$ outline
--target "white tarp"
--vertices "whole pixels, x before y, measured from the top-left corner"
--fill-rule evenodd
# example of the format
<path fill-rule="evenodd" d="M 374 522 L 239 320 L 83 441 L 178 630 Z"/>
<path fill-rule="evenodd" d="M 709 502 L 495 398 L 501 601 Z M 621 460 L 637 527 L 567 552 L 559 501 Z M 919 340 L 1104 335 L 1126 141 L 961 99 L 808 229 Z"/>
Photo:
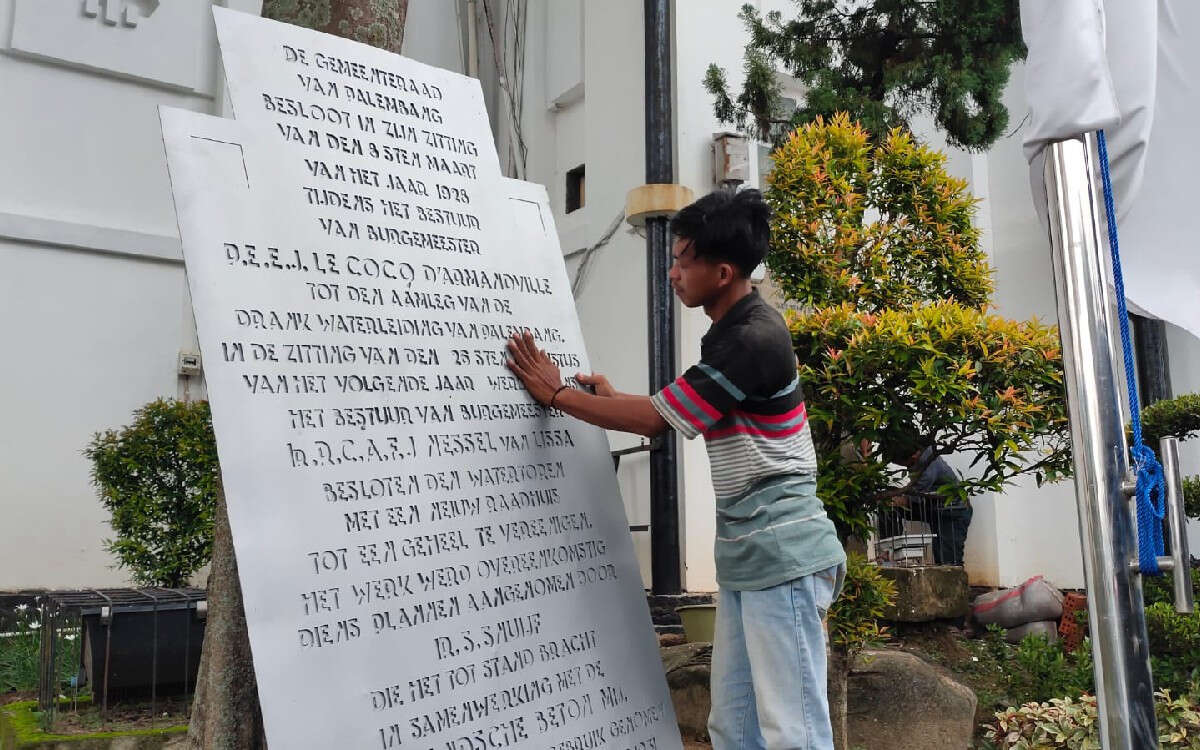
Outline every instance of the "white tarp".
<path fill-rule="evenodd" d="M 1134 307 L 1200 335 L 1200 258 L 1187 217 L 1194 211 L 1192 181 L 1200 171 L 1200 152 L 1188 136 L 1200 114 L 1196 88 L 1200 65 L 1200 4 L 1192 0 L 1021 0 L 1022 31 L 1029 49 L 1026 86 L 1032 122 L 1025 143 L 1035 201 L 1044 218 L 1045 196 L 1042 181 L 1042 150 L 1047 142 L 1102 128 L 1107 135 L 1119 220 L 1119 229 L 1127 297 Z"/>

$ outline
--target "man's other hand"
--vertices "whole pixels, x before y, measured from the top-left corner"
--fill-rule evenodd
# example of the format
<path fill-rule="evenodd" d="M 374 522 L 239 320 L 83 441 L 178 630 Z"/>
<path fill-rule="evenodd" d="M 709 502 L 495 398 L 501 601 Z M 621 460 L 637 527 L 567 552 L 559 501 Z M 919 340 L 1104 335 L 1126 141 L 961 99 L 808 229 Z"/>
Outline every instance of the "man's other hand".
<path fill-rule="evenodd" d="M 512 335 L 507 344 L 509 355 L 508 366 L 521 381 L 534 399 L 543 406 L 547 406 L 556 393 L 563 385 L 559 370 L 544 351 L 538 348 L 531 333 L 525 332 Z"/>
<path fill-rule="evenodd" d="M 609 398 L 617 396 L 617 392 L 611 385 L 605 376 L 596 373 L 588 374 L 580 373 L 576 375 L 576 380 L 581 384 L 585 386 L 589 386 L 593 388 L 595 395 Z"/>

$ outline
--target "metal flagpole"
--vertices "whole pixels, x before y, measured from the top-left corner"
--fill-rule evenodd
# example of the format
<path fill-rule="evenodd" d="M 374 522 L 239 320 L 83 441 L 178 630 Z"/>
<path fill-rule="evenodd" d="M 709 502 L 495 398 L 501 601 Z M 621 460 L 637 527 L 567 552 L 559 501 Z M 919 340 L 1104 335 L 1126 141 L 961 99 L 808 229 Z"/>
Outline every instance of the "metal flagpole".
<path fill-rule="evenodd" d="M 1110 750 L 1157 747 L 1152 683 L 1140 580 L 1132 566 L 1137 560 L 1135 534 L 1128 506 L 1128 461 L 1111 338 L 1112 310 L 1106 267 L 1110 260 L 1101 239 L 1093 180 L 1091 136 L 1051 143 L 1046 150 L 1045 178 L 1059 325 L 1071 430 L 1074 469 L 1102 744 Z"/>

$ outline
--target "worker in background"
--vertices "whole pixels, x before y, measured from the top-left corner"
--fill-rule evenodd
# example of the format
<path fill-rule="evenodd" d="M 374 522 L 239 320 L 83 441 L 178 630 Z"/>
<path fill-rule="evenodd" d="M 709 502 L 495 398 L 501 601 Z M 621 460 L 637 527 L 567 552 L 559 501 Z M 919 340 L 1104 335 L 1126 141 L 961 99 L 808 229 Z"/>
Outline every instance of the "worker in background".
<path fill-rule="evenodd" d="M 936 538 L 933 549 L 935 564 L 961 566 L 963 562 L 966 536 L 974 512 L 967 498 L 954 498 L 952 493 L 943 492 L 943 488 L 956 487 L 961 481 L 961 476 L 939 455 L 935 454 L 932 447 L 923 447 L 916 437 L 907 437 L 888 447 L 885 454 L 888 459 L 909 469 L 911 476 L 911 484 L 895 504 L 901 515 L 911 520 L 927 522 Z"/>

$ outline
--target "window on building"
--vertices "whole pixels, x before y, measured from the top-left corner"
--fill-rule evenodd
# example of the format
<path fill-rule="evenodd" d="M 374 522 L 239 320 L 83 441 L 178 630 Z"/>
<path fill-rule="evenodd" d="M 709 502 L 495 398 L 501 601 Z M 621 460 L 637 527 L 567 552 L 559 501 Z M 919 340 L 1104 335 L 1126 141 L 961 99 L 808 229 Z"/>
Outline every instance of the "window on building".
<path fill-rule="evenodd" d="M 584 206 L 585 202 L 585 166 L 581 165 L 566 172 L 566 213 L 570 213 Z"/>

